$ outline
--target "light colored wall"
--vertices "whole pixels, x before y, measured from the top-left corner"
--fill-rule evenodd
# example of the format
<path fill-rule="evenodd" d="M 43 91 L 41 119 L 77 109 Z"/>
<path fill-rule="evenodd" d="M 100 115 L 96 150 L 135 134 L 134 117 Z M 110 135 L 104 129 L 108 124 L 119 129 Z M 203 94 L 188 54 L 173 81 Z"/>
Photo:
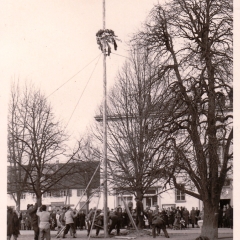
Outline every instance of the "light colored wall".
<path fill-rule="evenodd" d="M 181 206 L 186 208 L 191 211 L 192 207 L 196 208 L 197 207 L 198 209 L 202 209 L 202 201 L 194 197 L 190 196 L 186 194 L 185 197 L 186 201 L 180 202 L 176 201 L 175 196 L 175 190 L 174 189 L 170 190 L 161 194 L 160 201 L 160 207 L 161 209 L 164 204 L 175 204 L 176 207 L 181 207 Z"/>
<path fill-rule="evenodd" d="M 26 195 L 25 199 L 21 199 L 20 211 L 21 210 L 26 210 L 27 208 L 27 204 L 35 204 L 36 202 L 36 198 L 33 198 L 31 194 L 26 194 Z M 51 202 L 64 202 L 64 204 L 66 200 L 66 196 L 62 196 L 64 197 L 45 197 L 47 198 L 42 197 L 42 204 L 49 205 L 51 205 Z M 77 195 L 77 190 L 75 189 L 76 190 L 72 190 L 72 196 L 67 199 L 67 204 L 73 205 L 75 206 L 81 198 L 78 196 Z M 16 205 L 14 199 L 10 196 L 12 195 L 7 194 L 7 205 L 10 206 L 14 206 L 16 209 Z M 98 196 L 97 195 L 93 197 L 89 205 L 89 208 L 95 207 L 98 200 Z M 85 196 L 84 196 L 81 201 L 82 202 L 86 201 L 87 197 Z M 79 206 L 78 207 L 79 209 Z"/>

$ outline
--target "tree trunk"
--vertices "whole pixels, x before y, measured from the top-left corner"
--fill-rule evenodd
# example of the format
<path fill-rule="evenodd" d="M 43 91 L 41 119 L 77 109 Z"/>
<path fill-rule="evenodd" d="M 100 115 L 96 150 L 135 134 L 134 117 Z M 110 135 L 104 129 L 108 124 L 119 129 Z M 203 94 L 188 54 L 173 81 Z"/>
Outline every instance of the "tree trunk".
<path fill-rule="evenodd" d="M 16 210 L 19 211 L 20 211 L 21 195 L 21 192 L 20 194 L 18 193 L 17 192 L 16 206 Z"/>
<path fill-rule="evenodd" d="M 142 203 L 143 197 L 143 196 L 142 192 L 137 190 L 136 192 L 136 196 Z"/>
<path fill-rule="evenodd" d="M 39 208 L 42 204 L 42 195 L 38 196 L 37 197 L 37 202 Z"/>
<path fill-rule="evenodd" d="M 201 236 L 205 236 L 209 238 L 209 240 L 217 240 L 218 238 L 218 203 L 214 204 L 214 206 L 211 204 L 204 202 L 204 212 L 203 225 L 201 233 Z"/>

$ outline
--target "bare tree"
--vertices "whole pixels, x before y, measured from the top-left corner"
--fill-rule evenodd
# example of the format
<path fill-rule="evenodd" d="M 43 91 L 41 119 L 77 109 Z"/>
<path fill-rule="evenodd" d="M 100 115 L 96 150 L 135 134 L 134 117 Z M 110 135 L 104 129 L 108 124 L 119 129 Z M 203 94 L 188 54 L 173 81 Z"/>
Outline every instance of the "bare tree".
<path fill-rule="evenodd" d="M 170 158 L 168 154 L 170 148 L 166 145 L 164 140 L 167 135 L 160 130 L 162 124 L 161 117 L 156 113 L 161 105 L 160 98 L 163 86 L 159 81 L 158 64 L 156 57 L 153 62 L 147 51 L 135 51 L 133 50 L 129 61 L 126 62 L 116 79 L 116 83 L 111 90 L 108 97 L 108 107 L 107 111 L 108 119 L 108 124 L 107 128 L 108 134 L 108 163 L 109 169 L 108 178 L 110 185 L 117 193 L 126 191 L 130 192 L 142 200 L 147 190 L 151 187 L 156 187 L 164 189 L 166 166 Z M 102 121 L 102 117 L 96 117 L 96 120 Z M 102 135 L 100 134 L 98 139 L 102 140 Z M 101 133 L 101 129 L 97 132 Z"/>
<path fill-rule="evenodd" d="M 65 165 L 70 161 L 71 161 L 77 151 L 66 155 L 67 149 L 66 141 L 67 137 L 59 121 L 56 120 L 54 116 L 53 111 L 45 96 L 38 90 L 35 90 L 32 86 L 26 86 L 22 94 L 18 96 L 19 92 L 15 92 L 15 99 L 19 100 L 12 104 L 13 108 L 10 108 L 9 131 L 9 160 L 11 164 L 9 174 L 9 188 L 13 193 L 19 185 L 19 194 L 23 192 L 32 192 L 36 194 L 37 201 L 40 206 L 41 202 L 41 198 L 43 193 L 47 191 L 57 183 L 72 170 L 68 168 L 64 171 L 60 170 L 66 166 L 62 165 L 61 169 L 57 169 L 55 164 L 57 159 L 61 158 L 66 158 Z M 17 179 L 13 178 L 15 174 L 19 175 Z M 16 180 L 21 180 L 16 185 Z M 15 186 L 12 190 L 10 186 Z"/>
<path fill-rule="evenodd" d="M 134 36 L 133 43 L 140 45 L 157 56 L 161 56 L 162 60 L 158 68 L 167 86 L 164 93 L 165 105 L 160 113 L 164 118 L 165 125 L 169 130 L 169 143 L 172 147 L 172 169 L 168 171 L 175 187 L 186 193 L 202 200 L 204 205 L 204 221 L 201 235 L 217 240 L 217 213 L 221 193 L 224 182 L 232 167 L 232 141 L 233 137 L 232 116 L 232 1 L 220 0 L 221 1 L 207 0 L 198 1 L 192 0 L 172 0 L 166 6 L 156 5 L 151 12 L 145 24 L 145 29 Z M 183 186 L 186 179 L 191 181 L 197 189 L 197 193 Z"/>
<path fill-rule="evenodd" d="M 21 111 L 20 106 L 21 97 L 18 83 L 13 83 L 11 90 L 11 94 L 9 107 L 8 124 L 8 161 L 10 165 L 8 168 L 8 192 L 13 198 L 16 204 L 16 209 L 20 211 L 20 202 L 22 195 L 26 191 L 26 187 L 28 178 L 28 173 L 31 169 L 31 161 L 28 161 L 26 168 L 27 171 L 25 171 L 18 165 L 26 164 L 25 161 L 26 157 L 28 160 L 28 155 L 26 155 L 26 145 L 22 142 L 18 140 L 21 136 L 23 139 L 26 133 L 26 129 L 18 127 L 20 124 L 20 115 Z M 22 115 L 22 120 L 25 121 L 26 119 L 26 115 Z"/>

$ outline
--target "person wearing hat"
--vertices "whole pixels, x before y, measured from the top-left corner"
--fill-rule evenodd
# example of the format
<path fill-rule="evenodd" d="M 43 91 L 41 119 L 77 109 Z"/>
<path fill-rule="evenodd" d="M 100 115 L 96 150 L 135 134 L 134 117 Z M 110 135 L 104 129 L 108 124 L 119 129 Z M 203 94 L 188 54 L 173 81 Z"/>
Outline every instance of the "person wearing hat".
<path fill-rule="evenodd" d="M 76 230 L 74 224 L 74 218 L 77 217 L 77 213 L 74 214 L 71 208 L 69 207 L 67 207 L 67 210 L 65 214 L 66 227 L 64 231 L 62 239 L 63 238 L 65 238 L 65 236 L 68 232 L 70 228 L 72 229 L 73 237 L 74 238 L 76 238 Z"/>

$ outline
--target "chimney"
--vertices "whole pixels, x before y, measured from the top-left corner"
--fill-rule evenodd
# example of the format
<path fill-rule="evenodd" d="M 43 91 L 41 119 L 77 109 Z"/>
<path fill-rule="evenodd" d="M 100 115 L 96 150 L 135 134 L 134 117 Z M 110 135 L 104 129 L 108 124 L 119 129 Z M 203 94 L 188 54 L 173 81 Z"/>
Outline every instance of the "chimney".
<path fill-rule="evenodd" d="M 56 170 L 60 169 L 59 168 L 59 160 L 56 160 Z"/>

